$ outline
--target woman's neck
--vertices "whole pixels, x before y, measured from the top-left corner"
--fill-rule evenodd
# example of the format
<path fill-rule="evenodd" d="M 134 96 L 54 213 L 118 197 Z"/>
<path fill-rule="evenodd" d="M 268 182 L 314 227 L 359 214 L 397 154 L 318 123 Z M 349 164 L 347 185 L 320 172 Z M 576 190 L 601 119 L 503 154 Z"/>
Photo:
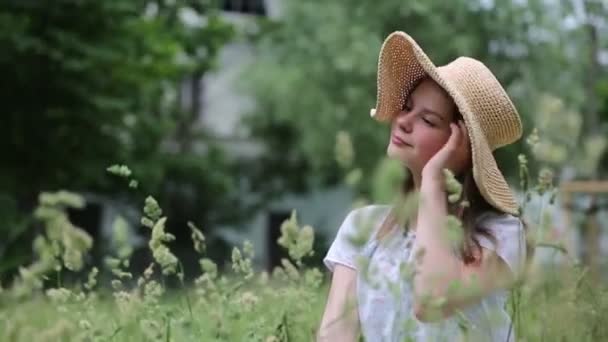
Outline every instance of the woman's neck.
<path fill-rule="evenodd" d="M 415 191 L 419 191 L 421 186 L 422 180 L 422 178 L 421 173 L 417 172 L 413 172 L 412 170 L 409 170 L 409 174 L 411 178 L 412 177 Z"/>

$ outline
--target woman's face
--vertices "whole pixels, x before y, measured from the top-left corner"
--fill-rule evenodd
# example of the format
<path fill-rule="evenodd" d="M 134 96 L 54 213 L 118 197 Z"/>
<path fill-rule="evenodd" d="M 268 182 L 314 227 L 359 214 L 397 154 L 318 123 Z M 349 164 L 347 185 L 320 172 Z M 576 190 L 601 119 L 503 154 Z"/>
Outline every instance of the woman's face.
<path fill-rule="evenodd" d="M 420 173 L 427 162 L 434 154 L 440 150 L 447 141 L 451 133 L 449 124 L 453 121 L 457 108 L 451 97 L 434 81 L 426 77 L 412 92 L 399 114 L 394 117 L 391 124 L 391 136 L 387 151 L 387 156 L 400 160 L 413 172 Z"/>

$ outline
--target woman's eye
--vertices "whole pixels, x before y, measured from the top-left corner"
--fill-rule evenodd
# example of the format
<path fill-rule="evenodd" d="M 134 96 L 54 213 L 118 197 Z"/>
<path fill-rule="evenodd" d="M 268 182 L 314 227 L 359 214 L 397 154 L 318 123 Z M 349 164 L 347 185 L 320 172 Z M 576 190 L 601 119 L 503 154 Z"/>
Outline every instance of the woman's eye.
<path fill-rule="evenodd" d="M 425 118 L 423 118 L 423 121 L 430 126 L 433 127 L 435 126 L 431 121 Z"/>

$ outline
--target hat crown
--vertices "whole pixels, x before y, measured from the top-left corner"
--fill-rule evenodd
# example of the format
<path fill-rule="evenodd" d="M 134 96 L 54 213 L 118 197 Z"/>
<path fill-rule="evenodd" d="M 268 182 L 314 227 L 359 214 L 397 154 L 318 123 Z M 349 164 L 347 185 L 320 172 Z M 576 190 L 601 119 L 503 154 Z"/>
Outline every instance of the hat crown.
<path fill-rule="evenodd" d="M 503 88 L 493 74 L 481 61 L 468 57 L 460 57 L 448 64 L 437 68 L 438 74 L 463 96 L 457 105 L 461 111 L 467 110 L 472 113 L 483 132 L 492 150 L 509 144 L 519 139 L 522 134 L 522 126 L 518 112 Z"/>

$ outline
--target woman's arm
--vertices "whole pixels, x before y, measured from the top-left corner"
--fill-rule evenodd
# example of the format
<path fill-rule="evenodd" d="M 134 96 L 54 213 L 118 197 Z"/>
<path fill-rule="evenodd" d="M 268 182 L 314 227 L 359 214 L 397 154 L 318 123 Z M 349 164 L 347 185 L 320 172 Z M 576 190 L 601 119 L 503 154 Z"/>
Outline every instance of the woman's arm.
<path fill-rule="evenodd" d="M 511 286 L 516 275 L 511 272 L 504 258 L 499 257 L 495 251 L 485 248 L 481 249 L 481 255 L 475 263 L 465 265 L 453 251 L 449 238 L 446 238 L 446 226 L 448 214 L 444 169 L 458 172 L 466 168 L 467 162 L 466 155 L 470 156 L 470 143 L 464 123 L 461 119 L 458 123 L 450 123 L 451 136 L 446 143 L 425 165 L 422 171 L 420 189 L 421 201 L 418 209 L 415 246 L 414 247 L 416 269 L 414 275 L 414 313 L 420 321 L 434 321 L 450 315 L 456 310 L 478 301 L 496 289 Z M 451 286 L 457 284 L 457 289 Z M 472 286 L 475 291 L 469 291 Z"/>
<path fill-rule="evenodd" d="M 357 341 L 359 336 L 359 324 L 356 295 L 356 270 L 337 263 L 335 267 L 324 313 L 317 335 L 317 342 L 325 341 L 350 342 Z"/>
<path fill-rule="evenodd" d="M 446 233 L 447 203 L 447 197 L 442 184 L 439 180 L 428 177 L 423 180 L 420 188 L 421 200 L 417 217 L 416 240 L 414 253 L 422 250 L 420 257 L 416 258 L 416 272 L 414 278 L 414 312 L 417 318 L 422 321 L 434 321 L 450 315 L 456 310 L 479 300 L 497 288 L 505 287 L 512 282 L 514 278 L 505 262 L 500 259 L 494 251 L 484 248 L 478 262 L 466 266 L 455 254 Z M 450 284 L 459 283 L 459 288 L 450 288 Z"/>

